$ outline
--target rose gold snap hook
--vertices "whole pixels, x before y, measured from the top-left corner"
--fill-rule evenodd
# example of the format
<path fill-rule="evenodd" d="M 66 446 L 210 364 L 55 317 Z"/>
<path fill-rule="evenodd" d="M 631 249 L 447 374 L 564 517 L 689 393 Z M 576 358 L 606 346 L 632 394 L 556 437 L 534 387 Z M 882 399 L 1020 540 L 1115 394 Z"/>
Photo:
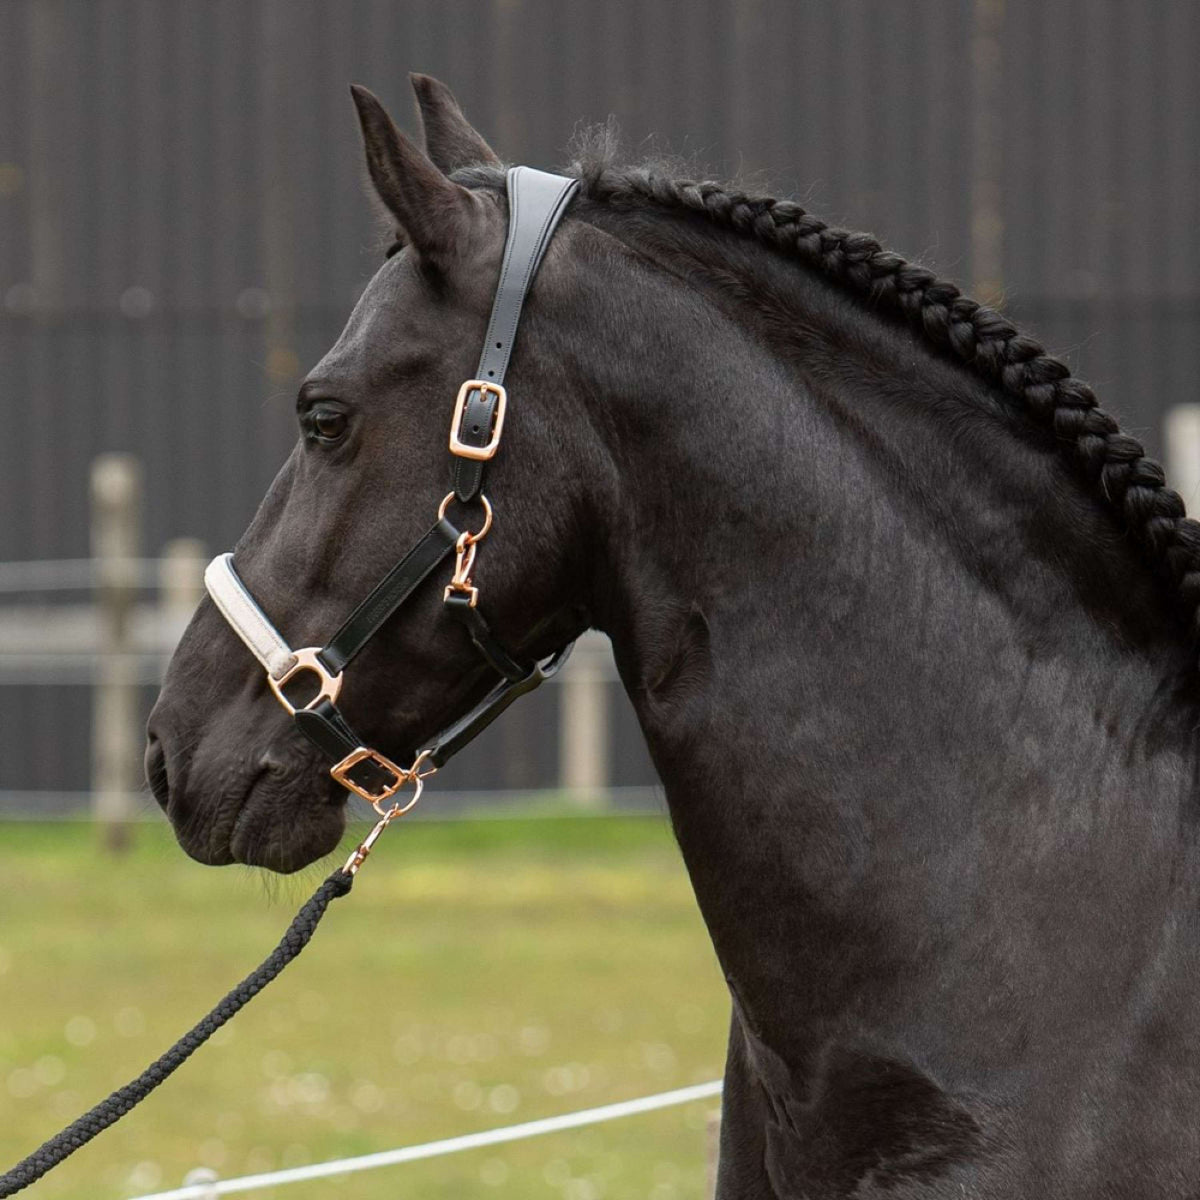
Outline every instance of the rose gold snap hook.
<path fill-rule="evenodd" d="M 400 806 L 393 806 L 375 825 L 363 841 L 350 856 L 344 866 L 342 871 L 351 876 L 355 876 L 363 863 L 372 851 L 376 842 L 393 819 L 400 814 Z"/>
<path fill-rule="evenodd" d="M 436 772 L 437 768 L 433 767 L 422 773 L 419 768 L 432 752 L 427 750 L 420 753 L 408 771 L 402 773 L 403 777 L 400 785 L 411 781 L 414 789 L 412 797 L 406 804 L 394 804 L 386 810 L 381 807 L 382 800 L 395 794 L 395 790 L 389 791 L 388 796 L 370 801 L 376 811 L 382 815 L 363 841 L 349 857 L 343 868 L 344 873 L 355 876 L 384 831 L 393 820 L 409 812 L 419 800 L 423 791 L 424 779 Z"/>
<path fill-rule="evenodd" d="M 466 534 L 471 544 L 481 541 L 488 533 L 492 527 L 493 513 L 492 507 L 486 495 L 481 493 L 479 497 L 484 509 L 485 519 L 483 526 L 478 532 Z M 445 496 L 438 509 L 438 520 L 443 519 L 451 501 L 455 498 L 455 492 L 452 491 Z"/>
<path fill-rule="evenodd" d="M 471 539 L 471 535 L 463 532 L 456 543 L 456 561 L 451 580 L 445 589 L 443 599 L 447 599 L 453 593 L 468 595 L 473 608 L 477 598 L 477 589 L 472 585 L 471 576 L 476 554 L 476 541 Z"/>
<path fill-rule="evenodd" d="M 456 563 L 452 582 L 456 584 L 468 583 L 471 572 L 473 568 L 478 540 L 468 533 L 462 533 L 456 544 Z"/>
<path fill-rule="evenodd" d="M 470 573 L 474 552 L 474 544 L 470 548 L 471 553 L 464 564 L 464 557 L 462 553 L 459 554 L 451 581 L 444 590 L 443 597 L 443 602 L 447 602 L 452 595 L 467 596 L 470 608 L 475 608 L 478 600 L 478 588 L 473 585 L 470 577 Z"/>

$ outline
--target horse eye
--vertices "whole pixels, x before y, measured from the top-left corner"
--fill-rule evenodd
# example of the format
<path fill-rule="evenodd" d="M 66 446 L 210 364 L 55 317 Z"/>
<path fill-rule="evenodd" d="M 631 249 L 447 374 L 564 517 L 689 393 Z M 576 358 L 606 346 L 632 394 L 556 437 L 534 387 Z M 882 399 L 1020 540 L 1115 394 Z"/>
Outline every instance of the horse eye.
<path fill-rule="evenodd" d="M 318 409 L 313 412 L 310 419 L 313 431 L 319 440 L 327 442 L 335 442 L 345 435 L 348 424 L 348 420 L 345 413 L 332 409 Z"/>

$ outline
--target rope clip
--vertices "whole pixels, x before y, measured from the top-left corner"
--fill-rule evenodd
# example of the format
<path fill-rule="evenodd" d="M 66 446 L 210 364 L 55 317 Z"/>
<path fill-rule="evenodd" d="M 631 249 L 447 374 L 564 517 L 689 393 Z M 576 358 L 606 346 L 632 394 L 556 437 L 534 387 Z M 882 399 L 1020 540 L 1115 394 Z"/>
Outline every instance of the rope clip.
<path fill-rule="evenodd" d="M 373 849 L 375 844 L 392 821 L 410 811 L 417 803 L 422 795 L 425 778 L 437 772 L 437 766 L 427 763 L 431 755 L 431 750 L 424 750 L 417 757 L 410 768 L 402 773 L 402 783 L 412 783 L 413 795 L 405 803 L 395 803 L 385 810 L 377 800 L 372 801 L 373 806 L 380 814 L 380 818 L 363 841 L 349 857 L 342 869 L 345 874 L 354 877 Z"/>

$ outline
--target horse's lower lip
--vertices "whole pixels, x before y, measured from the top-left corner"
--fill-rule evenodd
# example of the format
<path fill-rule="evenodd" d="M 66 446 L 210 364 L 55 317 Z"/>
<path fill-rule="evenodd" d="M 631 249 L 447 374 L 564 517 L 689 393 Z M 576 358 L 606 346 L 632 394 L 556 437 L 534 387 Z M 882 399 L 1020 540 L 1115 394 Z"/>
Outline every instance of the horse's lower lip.
<path fill-rule="evenodd" d="M 260 769 L 249 781 L 246 791 L 237 807 L 237 811 L 231 828 L 228 835 L 228 846 L 236 861 L 246 861 L 237 851 L 239 841 L 246 843 L 246 826 L 253 813 L 256 789 L 265 772 Z"/>
<path fill-rule="evenodd" d="M 228 836 L 228 852 L 234 861 L 283 873 L 290 873 L 301 869 L 335 849 L 345 828 L 345 803 L 313 802 L 311 795 L 300 792 L 292 815 L 288 813 L 288 802 L 272 792 L 276 777 L 271 771 L 264 769 L 253 778 L 241 803 Z"/>

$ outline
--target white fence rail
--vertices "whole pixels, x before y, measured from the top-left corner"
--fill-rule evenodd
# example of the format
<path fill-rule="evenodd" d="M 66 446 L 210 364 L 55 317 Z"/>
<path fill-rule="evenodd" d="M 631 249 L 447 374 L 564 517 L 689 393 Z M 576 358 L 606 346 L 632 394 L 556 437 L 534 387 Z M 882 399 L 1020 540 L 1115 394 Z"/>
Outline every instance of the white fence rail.
<path fill-rule="evenodd" d="M 722 1082 L 717 1080 L 636 1099 L 514 1125 L 366 1155 L 231 1179 L 194 1182 L 177 1189 L 142 1196 L 135 1200 L 212 1200 L 225 1195 L 254 1191 L 286 1184 L 347 1175 L 526 1139 L 587 1126 L 714 1097 L 721 1093 Z"/>

